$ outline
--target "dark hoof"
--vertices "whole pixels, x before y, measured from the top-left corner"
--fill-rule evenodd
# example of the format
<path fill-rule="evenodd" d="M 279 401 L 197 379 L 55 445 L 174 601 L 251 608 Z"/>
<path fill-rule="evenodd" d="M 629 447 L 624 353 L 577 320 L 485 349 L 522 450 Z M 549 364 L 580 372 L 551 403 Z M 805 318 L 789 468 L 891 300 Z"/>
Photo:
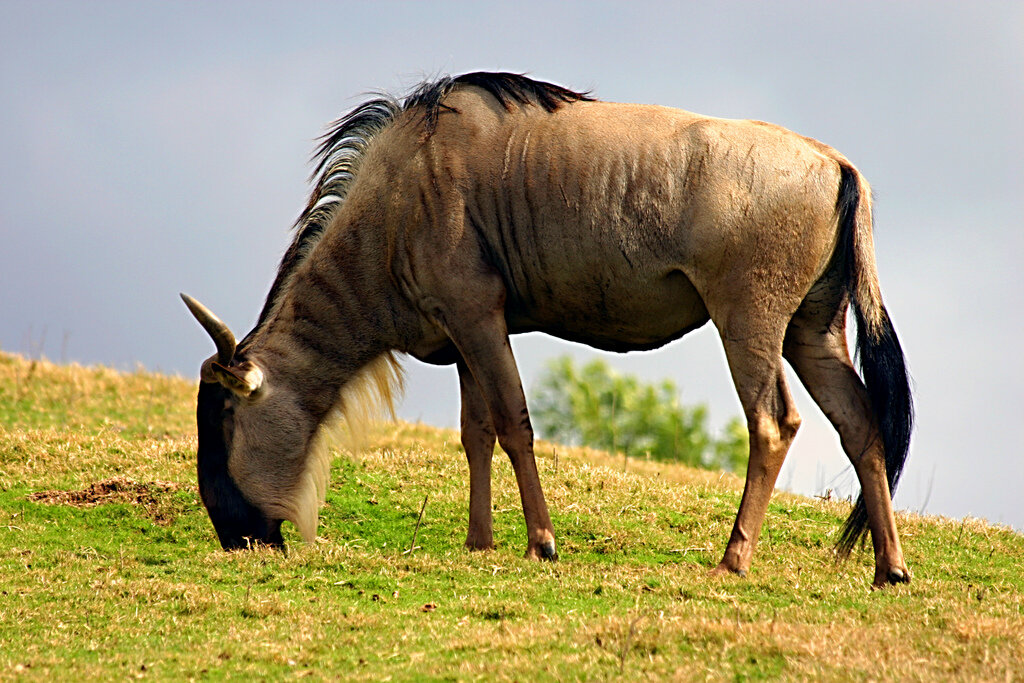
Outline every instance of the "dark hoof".
<path fill-rule="evenodd" d="M 526 559 L 535 560 L 557 561 L 558 555 L 555 544 L 553 540 L 548 540 L 528 549 L 524 556 Z"/>
<path fill-rule="evenodd" d="M 910 583 L 910 577 L 909 573 L 899 568 L 893 568 L 888 571 L 887 579 L 889 584 Z"/>
<path fill-rule="evenodd" d="M 901 568 L 895 567 L 889 569 L 883 578 L 877 575 L 873 587 L 876 589 L 883 588 L 888 585 L 906 584 L 910 582 L 911 578 L 909 572 Z"/>

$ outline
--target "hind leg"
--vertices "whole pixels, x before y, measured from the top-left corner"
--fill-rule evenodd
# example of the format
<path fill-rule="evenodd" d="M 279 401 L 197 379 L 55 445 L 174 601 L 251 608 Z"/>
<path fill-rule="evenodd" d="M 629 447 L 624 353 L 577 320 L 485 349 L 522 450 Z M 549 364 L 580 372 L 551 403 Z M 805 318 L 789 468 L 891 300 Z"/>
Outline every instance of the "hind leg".
<path fill-rule="evenodd" d="M 749 569 L 775 482 L 791 443 L 800 425 L 800 419 L 787 385 L 782 365 L 781 340 L 763 340 L 743 335 L 722 334 L 732 376 L 746 416 L 750 438 L 750 453 L 743 496 L 725 553 L 719 565 L 712 572 L 717 574 L 734 573 L 743 576 Z"/>
<path fill-rule="evenodd" d="M 867 392 L 851 361 L 846 343 L 844 316 L 826 327 L 798 317 L 790 325 L 784 345 L 784 354 L 815 401 L 839 433 L 843 449 L 853 465 L 861 485 L 875 554 L 874 586 L 910 581 L 910 575 L 904 560 L 893 513 L 882 444 Z"/>

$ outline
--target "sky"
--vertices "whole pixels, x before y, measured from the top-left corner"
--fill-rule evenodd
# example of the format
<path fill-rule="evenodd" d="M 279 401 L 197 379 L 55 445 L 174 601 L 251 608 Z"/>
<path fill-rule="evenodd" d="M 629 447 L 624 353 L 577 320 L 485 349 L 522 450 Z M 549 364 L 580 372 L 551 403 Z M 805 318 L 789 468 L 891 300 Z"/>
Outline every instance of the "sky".
<path fill-rule="evenodd" d="M 0 349 L 62 361 L 158 370 L 194 378 L 213 346 L 177 298 L 180 290 L 200 298 L 241 336 L 253 325 L 289 239 L 289 228 L 308 197 L 309 155 L 325 125 L 378 90 L 400 95 L 425 78 L 477 70 L 520 71 L 613 101 L 662 104 L 716 116 L 770 120 L 835 146 L 856 164 L 875 188 L 875 245 L 883 292 L 909 361 L 917 404 L 917 427 L 896 507 L 952 517 L 976 516 L 1024 530 L 1024 449 L 1019 435 L 1024 364 L 1017 345 L 1024 336 L 1024 169 L 1024 4 L 1011 2 L 772 2 L 465 2 L 66 2 L 0 0 Z M 512 343 L 528 394 L 549 359 L 568 353 L 582 362 L 598 356 L 648 381 L 673 379 L 686 403 L 707 403 L 715 426 L 740 413 L 716 332 L 710 325 L 660 350 L 622 355 L 605 354 L 540 335 L 524 335 Z M 804 421 L 779 480 L 778 486 L 806 494 L 853 493 L 856 481 L 830 426 L 791 373 L 791 386 Z M 454 369 L 431 368 L 407 359 L 408 387 L 399 416 L 441 426 L 458 425 L 458 384 Z"/>

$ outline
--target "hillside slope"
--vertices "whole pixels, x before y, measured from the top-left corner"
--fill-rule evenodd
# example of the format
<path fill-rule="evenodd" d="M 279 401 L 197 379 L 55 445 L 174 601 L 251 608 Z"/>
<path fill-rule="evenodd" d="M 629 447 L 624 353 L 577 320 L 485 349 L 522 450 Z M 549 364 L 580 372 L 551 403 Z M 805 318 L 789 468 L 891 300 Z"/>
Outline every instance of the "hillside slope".
<path fill-rule="evenodd" d="M 463 550 L 469 478 L 457 433 L 404 423 L 379 425 L 358 453 L 339 447 L 317 543 L 303 546 L 291 532 L 289 552 L 221 553 L 195 490 L 194 385 L 179 378 L 30 361 L 0 352 L 0 678 L 53 679 L 268 677 L 539 680 L 709 678 L 1020 680 L 1024 669 L 1024 536 L 981 521 L 898 515 L 913 583 L 872 592 L 870 549 L 837 566 L 830 547 L 849 504 L 778 494 L 773 501 L 750 578 L 709 578 L 729 534 L 742 483 L 735 476 L 630 461 L 600 453 L 540 444 L 537 456 L 563 559 L 554 565 L 524 561 L 525 535 L 515 482 L 505 457 L 494 458 L 495 551 L 475 554 Z"/>

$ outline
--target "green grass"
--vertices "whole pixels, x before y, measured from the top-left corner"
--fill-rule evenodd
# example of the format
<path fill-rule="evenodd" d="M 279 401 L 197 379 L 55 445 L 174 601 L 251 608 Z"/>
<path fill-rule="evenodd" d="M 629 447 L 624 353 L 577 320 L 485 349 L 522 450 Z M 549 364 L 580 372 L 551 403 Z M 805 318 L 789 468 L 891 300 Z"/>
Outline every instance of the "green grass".
<path fill-rule="evenodd" d="M 981 521 L 898 515 L 913 583 L 873 592 L 870 549 L 837 566 L 830 547 L 849 504 L 776 494 L 749 579 L 709 577 L 730 531 L 741 488 L 736 477 L 659 464 L 634 462 L 587 450 L 556 447 L 540 444 L 537 458 L 559 540 L 560 563 L 524 561 L 525 531 L 511 469 L 504 457 L 495 457 L 494 507 L 496 551 L 475 554 L 464 550 L 468 474 L 457 433 L 411 424 L 381 425 L 358 454 L 339 450 L 316 544 L 302 545 L 289 526 L 289 551 L 221 552 L 195 489 L 194 389 L 187 381 L 155 375 L 36 363 L 0 353 L 0 678 L 47 680 L 290 678 L 376 680 L 779 679 L 1020 680 L 1024 666 L 1024 536 Z M 122 482 L 120 494 L 81 496 L 70 505 L 39 502 L 39 492 L 72 491 L 109 481 Z M 428 499 L 413 553 L 408 552 L 424 497 Z"/>

